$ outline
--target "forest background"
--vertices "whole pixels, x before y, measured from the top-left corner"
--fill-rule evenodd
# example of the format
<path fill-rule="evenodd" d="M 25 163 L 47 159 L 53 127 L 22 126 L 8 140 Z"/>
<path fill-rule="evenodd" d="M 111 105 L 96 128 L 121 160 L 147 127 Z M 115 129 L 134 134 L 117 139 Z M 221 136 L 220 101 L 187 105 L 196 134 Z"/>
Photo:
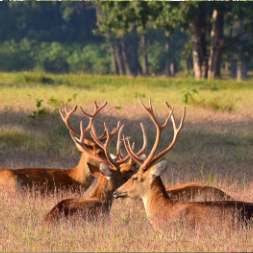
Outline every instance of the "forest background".
<path fill-rule="evenodd" d="M 251 12 L 252 3 L 246 2 L 156 2 L 2 2 L 0 10 L 0 27 L 0 71 L 29 71 L 59 73 L 109 74 L 126 75 L 177 76 L 181 77 L 194 75 L 196 79 L 211 79 L 223 76 L 222 73 L 239 80 L 247 78 L 247 72 L 253 69 L 252 59 L 253 47 L 252 33 L 253 23 Z"/>

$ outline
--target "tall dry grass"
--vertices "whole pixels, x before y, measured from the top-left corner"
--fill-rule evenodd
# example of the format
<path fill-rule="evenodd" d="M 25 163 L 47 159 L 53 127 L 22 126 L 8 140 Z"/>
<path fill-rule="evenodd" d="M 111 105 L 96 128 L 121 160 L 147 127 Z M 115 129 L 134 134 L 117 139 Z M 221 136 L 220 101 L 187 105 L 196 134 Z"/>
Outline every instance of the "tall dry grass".
<path fill-rule="evenodd" d="M 167 114 L 164 101 L 175 107 L 175 117 L 179 122 L 183 109 L 183 93 L 186 88 L 196 88 L 208 103 L 224 96 L 232 98 L 226 102 L 218 100 L 217 104 L 225 106 L 221 103 L 234 103 L 231 112 L 219 110 L 215 110 L 211 107 L 191 104 L 187 104 L 186 120 L 175 147 L 166 157 L 170 168 L 163 178 L 166 186 L 194 182 L 219 187 L 237 200 L 253 202 L 253 129 L 253 99 L 253 81 L 239 83 L 227 81 L 197 82 L 191 79 L 140 78 L 63 75 L 59 76 L 28 73 L 0 73 L 1 81 L 0 90 L 0 168 L 9 167 L 17 168 L 28 167 L 69 168 L 75 167 L 80 155 L 58 113 L 58 106 L 63 104 L 76 93 L 78 95 L 68 103 L 69 107 L 78 104 L 88 111 L 92 110 L 94 99 L 100 103 L 107 99 L 108 105 L 96 119 L 95 124 L 100 134 L 103 130 L 103 122 L 107 122 L 111 130 L 120 119 L 125 124 L 124 135 L 131 135 L 131 141 L 135 141 L 138 149 L 143 144 L 139 122 L 144 122 L 148 136 L 147 154 L 152 147 L 155 137 L 155 127 L 137 101 L 138 95 L 146 105 L 151 96 L 154 110 L 162 122 Z M 209 227 L 199 228 L 193 231 L 181 224 L 172 225 L 165 234 L 156 234 L 148 223 L 142 203 L 138 201 L 131 202 L 120 200 L 114 202 L 109 223 L 91 224 L 78 217 L 62 222 L 53 228 L 46 228 L 43 223 L 43 217 L 56 203 L 64 198 L 71 197 L 71 193 L 63 192 L 42 196 L 30 191 L 22 195 L 8 192 L 9 188 L 0 191 L 0 209 L 0 251 L 253 251 L 252 228 L 240 226 L 232 229 L 226 222 Z M 164 149 L 171 140 L 173 133 L 171 123 L 164 131 L 159 150 Z M 36 109 L 36 99 L 43 100 L 41 108 L 47 112 L 42 118 L 34 119 L 28 117 Z M 78 110 L 70 121 L 78 129 L 80 120 L 87 122 Z M 89 196 L 96 182 L 83 196 Z M 56 99 L 55 103 L 48 103 L 52 96 Z M 233 98 L 241 98 L 235 102 Z M 115 149 L 113 144 L 112 153 Z"/>

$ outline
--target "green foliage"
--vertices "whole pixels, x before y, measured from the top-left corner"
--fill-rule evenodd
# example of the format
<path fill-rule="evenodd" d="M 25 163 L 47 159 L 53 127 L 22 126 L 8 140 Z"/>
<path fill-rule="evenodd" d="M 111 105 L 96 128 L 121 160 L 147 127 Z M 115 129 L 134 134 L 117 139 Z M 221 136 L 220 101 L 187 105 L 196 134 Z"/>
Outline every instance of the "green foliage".
<path fill-rule="evenodd" d="M 48 99 L 47 104 L 52 106 L 56 109 L 58 110 L 58 108 L 64 106 L 62 105 L 67 104 L 73 100 L 75 100 L 77 96 L 77 93 L 76 93 L 72 95 L 73 96 L 69 98 L 64 101 L 58 99 L 53 96 Z"/>
<path fill-rule="evenodd" d="M 76 93 L 72 95 L 73 96 L 65 100 L 65 101 L 58 99 L 53 96 L 52 96 L 47 100 L 47 104 L 53 107 L 54 108 L 54 112 L 57 112 L 58 114 L 58 108 L 64 106 L 62 105 L 67 104 L 73 100 L 75 100 L 77 96 L 77 93 Z M 42 102 L 45 100 L 42 100 L 36 99 L 36 110 L 31 112 L 33 113 L 27 117 L 29 117 L 29 118 L 41 120 L 43 119 L 45 115 L 49 114 L 49 111 L 44 108 L 42 108 Z M 30 96 L 32 95 L 28 94 L 29 97 L 32 97 Z"/>
<path fill-rule="evenodd" d="M 43 100 L 40 100 L 36 99 L 36 108 L 38 108 L 34 111 L 32 111 L 32 115 L 27 116 L 29 117 L 29 118 L 41 120 L 47 113 L 47 111 L 46 110 L 41 108 Z M 28 95 L 29 97 L 29 94 Z"/>
<path fill-rule="evenodd" d="M 226 94 L 213 97 L 209 98 L 199 94 L 199 93 L 196 89 L 192 89 L 183 92 L 183 103 L 195 106 L 199 106 L 205 108 L 210 108 L 214 110 L 215 111 L 220 111 L 224 112 L 226 111 L 231 112 L 235 107 L 236 102 L 240 100 L 241 98 L 237 96 L 234 97 Z"/>
<path fill-rule="evenodd" d="M 48 42 L 35 43 L 35 41 L 31 41 L 24 39 L 18 43 L 13 40 L 7 41 L 0 45 L 0 56 L 1 60 L 0 65 L 0 70 L 5 71 L 9 71 L 34 70 L 41 73 L 48 72 L 53 72 L 57 73 L 62 72 L 73 72 L 75 73 L 80 72 L 92 74 L 107 74 L 111 72 L 111 59 L 109 47 L 106 43 L 98 45 L 97 44 L 89 45 L 83 47 L 79 44 L 76 44 L 75 47 L 66 46 L 57 42 L 48 43 Z M 44 79 L 42 75 L 36 77 L 38 81 L 47 84 L 52 84 L 52 79 Z M 27 82 L 33 82 L 37 80 L 29 80 L 30 76 L 24 76 Z M 44 80 L 40 80 L 41 77 Z"/>
<path fill-rule="evenodd" d="M 85 46 L 84 48 L 78 47 L 71 53 L 67 59 L 67 62 L 69 66 L 70 71 L 75 73 L 78 72 L 93 74 L 109 74 L 111 71 L 111 58 L 110 54 L 109 45 L 105 43 L 104 44 L 96 45 L 97 44 L 89 45 Z"/>

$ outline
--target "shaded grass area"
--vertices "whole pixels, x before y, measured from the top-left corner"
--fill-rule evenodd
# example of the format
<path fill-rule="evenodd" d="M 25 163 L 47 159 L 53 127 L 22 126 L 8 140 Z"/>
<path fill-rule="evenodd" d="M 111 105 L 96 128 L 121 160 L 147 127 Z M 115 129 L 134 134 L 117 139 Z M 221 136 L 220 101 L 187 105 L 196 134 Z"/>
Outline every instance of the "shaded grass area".
<path fill-rule="evenodd" d="M 253 172 L 252 168 L 253 160 L 253 116 L 252 81 L 240 83 L 228 81 L 196 82 L 191 79 L 135 78 L 122 77 L 71 75 L 54 75 L 27 73 L 0 73 L 1 81 L 0 92 L 0 168 L 8 167 L 19 168 L 29 167 L 74 168 L 78 162 L 80 155 L 69 135 L 68 130 L 62 121 L 57 108 L 67 103 L 69 109 L 75 104 L 81 105 L 86 112 L 93 112 L 93 100 L 97 100 L 99 104 L 106 100 L 110 103 L 96 118 L 95 123 L 98 134 L 103 133 L 103 122 L 107 123 L 110 129 L 116 126 L 118 119 L 125 125 L 124 134 L 131 137 L 131 141 L 135 141 L 137 151 L 142 145 L 142 135 L 139 123 L 144 122 L 148 137 L 148 149 L 144 152 L 149 153 L 155 140 L 155 127 L 144 111 L 139 105 L 136 98 L 140 97 L 147 106 L 149 97 L 152 97 L 153 107 L 160 123 L 164 121 L 167 114 L 164 100 L 175 106 L 175 116 L 178 123 L 182 114 L 184 90 L 188 87 L 197 87 L 200 95 L 208 102 L 215 98 L 220 105 L 224 96 L 232 98 L 227 104 L 233 106 L 231 112 L 215 110 L 209 106 L 187 104 L 187 113 L 185 123 L 174 149 L 164 157 L 168 160 L 169 169 L 162 178 L 167 186 L 192 182 L 219 187 L 235 199 L 253 202 Z M 112 211 L 110 224 L 87 224 L 78 217 L 67 222 L 63 222 L 51 230 L 44 227 L 42 218 L 55 204 L 64 198 L 73 197 L 70 193 L 63 192 L 52 195 L 35 197 L 34 192 L 27 192 L 24 196 L 10 195 L 7 191 L 1 191 L 0 220 L 0 251 L 62 251 L 249 251 L 253 251 L 252 229 L 245 227 L 232 228 L 225 224 L 216 224 L 212 227 L 200 228 L 192 231 L 181 224 L 170 227 L 166 234 L 156 234 L 148 223 L 142 203 L 137 200 L 133 203 L 125 201 L 115 201 Z M 164 130 L 158 152 L 162 151 L 172 140 L 173 132 L 171 122 Z M 70 120 L 75 129 L 79 129 L 80 119 L 87 125 L 87 120 L 78 110 Z M 46 113 L 41 117 L 34 119 L 28 117 L 35 110 L 44 109 Z M 112 140 L 111 153 L 115 152 L 116 140 Z M 83 196 L 89 197 L 95 183 Z M 36 107 L 37 100 L 43 100 L 40 108 Z M 234 102 L 237 97 L 241 98 Z"/>

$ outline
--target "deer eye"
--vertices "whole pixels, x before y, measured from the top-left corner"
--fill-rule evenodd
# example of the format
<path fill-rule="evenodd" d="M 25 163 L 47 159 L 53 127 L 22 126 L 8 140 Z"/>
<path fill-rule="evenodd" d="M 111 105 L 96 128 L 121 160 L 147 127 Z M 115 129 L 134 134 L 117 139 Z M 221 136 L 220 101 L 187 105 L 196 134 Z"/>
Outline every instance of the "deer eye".
<path fill-rule="evenodd" d="M 138 177 L 134 177 L 133 180 L 134 181 L 138 180 Z"/>

